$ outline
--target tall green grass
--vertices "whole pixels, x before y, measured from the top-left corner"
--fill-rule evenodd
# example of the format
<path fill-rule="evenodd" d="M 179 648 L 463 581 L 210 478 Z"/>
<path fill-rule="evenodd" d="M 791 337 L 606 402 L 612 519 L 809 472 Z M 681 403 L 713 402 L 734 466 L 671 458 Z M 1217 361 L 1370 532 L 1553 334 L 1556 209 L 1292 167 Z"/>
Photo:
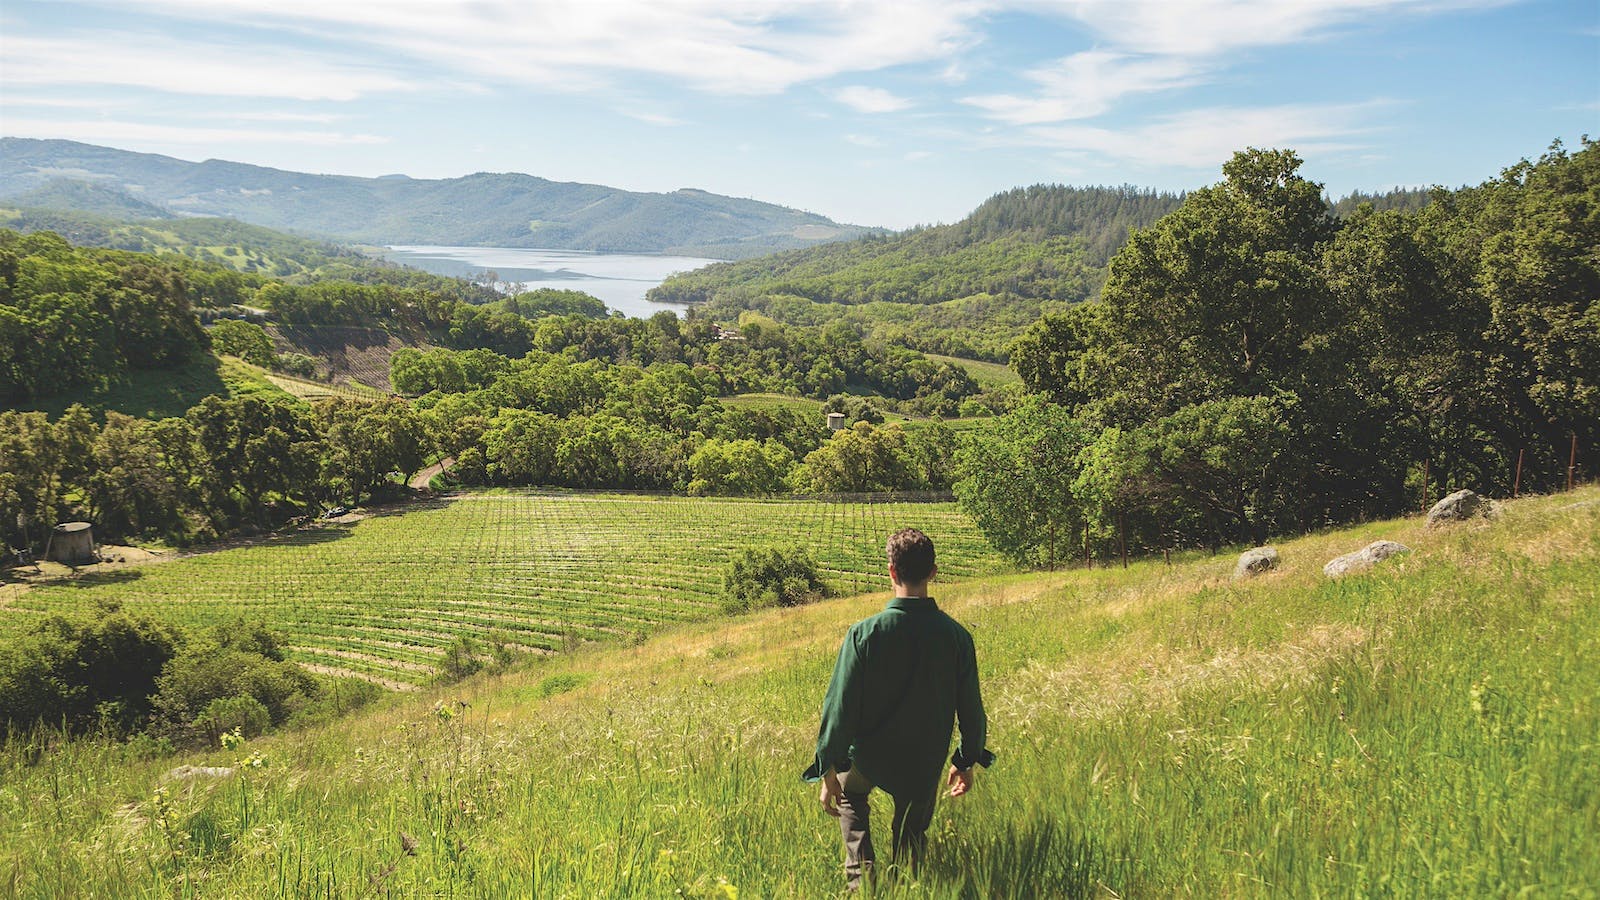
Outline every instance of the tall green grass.
<path fill-rule="evenodd" d="M 1283 571 L 1245 583 L 1231 580 L 1231 558 L 980 580 L 945 589 L 940 602 L 974 631 L 998 762 L 963 800 L 940 802 L 926 867 L 879 883 L 876 895 L 916 897 L 1240 896 L 1595 896 L 1600 864 L 1600 490 L 1510 503 L 1502 521 L 1427 533 L 1414 520 L 1379 524 L 1282 543 Z M 183 760 L 139 758 L 137 747 L 19 741 L 0 754 L 0 892 L 17 896 L 322 896 L 759 897 L 832 896 L 843 886 L 836 828 L 796 776 L 809 757 L 821 695 L 844 627 L 882 605 L 882 593 L 720 622 L 689 623 L 636 646 L 593 648 L 428 694 L 407 696 L 353 720 Z M 1326 581 L 1320 564 L 1380 536 L 1417 548 L 1367 574 Z M 179 763 L 234 765 L 256 753 L 264 764 L 221 778 L 177 778 L 168 772 Z"/>

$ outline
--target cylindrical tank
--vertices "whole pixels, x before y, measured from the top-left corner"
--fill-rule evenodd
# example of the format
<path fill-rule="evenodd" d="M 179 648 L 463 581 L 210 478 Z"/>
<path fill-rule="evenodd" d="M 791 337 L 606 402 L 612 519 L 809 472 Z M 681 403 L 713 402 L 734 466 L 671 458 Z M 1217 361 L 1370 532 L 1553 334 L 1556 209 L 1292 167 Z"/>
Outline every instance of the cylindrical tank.
<path fill-rule="evenodd" d="M 49 558 L 70 565 L 81 565 L 97 562 L 91 524 L 86 522 L 68 522 L 55 526 L 49 549 Z"/>

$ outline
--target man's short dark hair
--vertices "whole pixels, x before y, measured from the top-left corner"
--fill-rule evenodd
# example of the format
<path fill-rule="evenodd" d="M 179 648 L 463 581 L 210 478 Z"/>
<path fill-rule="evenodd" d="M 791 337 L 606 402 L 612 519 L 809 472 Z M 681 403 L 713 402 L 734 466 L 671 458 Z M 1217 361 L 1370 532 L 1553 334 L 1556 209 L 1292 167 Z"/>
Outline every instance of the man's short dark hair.
<path fill-rule="evenodd" d="M 904 528 L 890 536 L 887 543 L 888 563 L 895 567 L 899 582 L 903 584 L 919 584 L 928 580 L 935 568 L 935 552 L 933 543 L 927 535 L 915 528 Z"/>

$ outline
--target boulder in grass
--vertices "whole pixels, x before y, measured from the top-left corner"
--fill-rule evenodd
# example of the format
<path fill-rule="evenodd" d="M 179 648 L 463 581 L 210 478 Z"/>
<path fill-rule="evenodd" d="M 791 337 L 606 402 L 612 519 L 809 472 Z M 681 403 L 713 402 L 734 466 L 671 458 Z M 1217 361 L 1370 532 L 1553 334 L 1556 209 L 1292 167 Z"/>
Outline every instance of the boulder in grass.
<path fill-rule="evenodd" d="M 1325 575 L 1330 578 L 1336 578 L 1370 569 L 1379 562 L 1392 556 L 1411 552 L 1409 548 L 1397 542 L 1380 540 L 1372 543 L 1359 551 L 1338 557 L 1328 562 L 1323 569 Z"/>
<path fill-rule="evenodd" d="M 1235 568 L 1235 578 L 1250 578 L 1278 568 L 1279 563 L 1279 555 L 1275 548 L 1269 546 L 1250 549 L 1241 554 Z"/>
<path fill-rule="evenodd" d="M 1466 488 L 1455 492 L 1438 501 L 1428 512 L 1426 524 L 1429 529 L 1452 523 L 1469 520 L 1477 517 L 1494 518 L 1500 514 L 1498 504 Z"/>

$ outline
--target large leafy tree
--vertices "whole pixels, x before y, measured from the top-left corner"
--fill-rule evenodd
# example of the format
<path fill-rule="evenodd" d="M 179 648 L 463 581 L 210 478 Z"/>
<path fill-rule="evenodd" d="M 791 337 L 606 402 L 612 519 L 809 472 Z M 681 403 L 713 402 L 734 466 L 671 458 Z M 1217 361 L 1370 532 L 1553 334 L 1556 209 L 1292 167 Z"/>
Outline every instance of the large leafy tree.
<path fill-rule="evenodd" d="M 1083 537 L 1084 513 L 1071 488 L 1078 473 L 1078 456 L 1091 440 L 1090 431 L 1065 408 L 1031 396 L 1016 410 L 989 422 L 985 428 L 969 437 L 957 453 L 955 492 L 961 506 L 999 550 L 1022 564 L 1051 566 L 1074 557 Z"/>
<path fill-rule="evenodd" d="M 1318 338 L 1328 330 L 1329 305 L 1318 265 L 1319 245 L 1334 233 L 1320 186 L 1297 175 L 1301 160 L 1288 150 L 1251 150 L 1238 153 L 1223 167 L 1224 182 L 1189 195 L 1181 207 L 1148 229 L 1136 232 L 1113 260 L 1103 293 L 1097 343 L 1107 357 L 1088 393 L 1120 424 L 1135 424 L 1217 396 L 1251 396 L 1280 388 L 1295 389 L 1317 373 Z"/>

